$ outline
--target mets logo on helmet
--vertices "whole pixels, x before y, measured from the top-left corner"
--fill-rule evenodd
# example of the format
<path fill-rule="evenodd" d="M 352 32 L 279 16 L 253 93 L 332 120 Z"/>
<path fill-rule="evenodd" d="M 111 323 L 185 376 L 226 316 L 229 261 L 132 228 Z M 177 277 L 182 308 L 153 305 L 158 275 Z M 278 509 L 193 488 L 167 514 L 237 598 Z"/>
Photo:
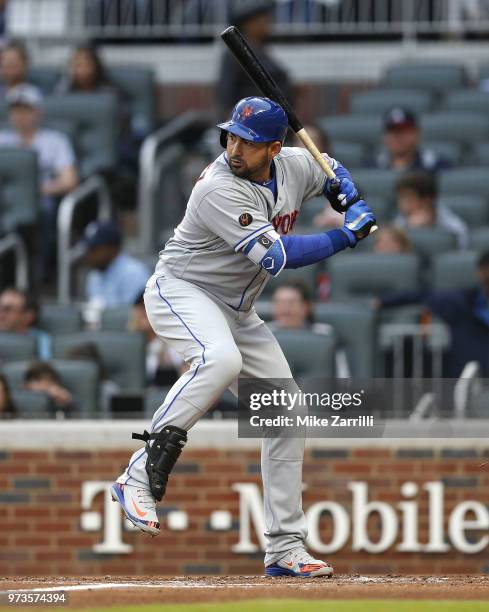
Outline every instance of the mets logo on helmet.
<path fill-rule="evenodd" d="M 243 119 L 245 119 L 252 115 L 254 111 L 252 106 L 247 105 L 243 110 L 241 114 Z"/>

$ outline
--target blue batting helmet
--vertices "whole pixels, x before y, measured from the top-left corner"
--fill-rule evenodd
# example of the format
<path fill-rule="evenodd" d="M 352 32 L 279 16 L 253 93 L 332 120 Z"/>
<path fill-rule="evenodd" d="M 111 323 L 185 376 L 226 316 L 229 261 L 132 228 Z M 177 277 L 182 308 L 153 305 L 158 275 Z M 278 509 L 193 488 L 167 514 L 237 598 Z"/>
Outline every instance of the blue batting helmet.
<path fill-rule="evenodd" d="M 254 142 L 267 142 L 278 141 L 283 142 L 288 128 L 288 121 L 286 113 L 280 105 L 269 98 L 253 97 L 248 97 L 239 101 L 234 108 L 230 120 L 216 125 L 221 129 L 220 142 L 224 148 L 226 144 L 227 131 L 247 140 Z"/>

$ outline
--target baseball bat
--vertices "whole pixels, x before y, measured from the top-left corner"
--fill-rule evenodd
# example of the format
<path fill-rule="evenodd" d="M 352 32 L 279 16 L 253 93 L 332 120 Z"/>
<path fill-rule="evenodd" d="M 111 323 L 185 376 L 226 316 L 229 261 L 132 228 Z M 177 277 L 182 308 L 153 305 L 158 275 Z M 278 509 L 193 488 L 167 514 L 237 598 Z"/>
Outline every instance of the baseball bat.
<path fill-rule="evenodd" d="M 325 173 L 329 179 L 336 179 L 336 175 L 323 156 L 299 120 L 294 110 L 270 74 L 262 64 L 244 37 L 236 26 L 230 26 L 221 33 L 221 37 L 241 66 L 264 96 L 269 98 L 281 105 L 288 117 L 289 125 Z M 369 232 L 375 231 L 378 226 L 373 226 Z"/>

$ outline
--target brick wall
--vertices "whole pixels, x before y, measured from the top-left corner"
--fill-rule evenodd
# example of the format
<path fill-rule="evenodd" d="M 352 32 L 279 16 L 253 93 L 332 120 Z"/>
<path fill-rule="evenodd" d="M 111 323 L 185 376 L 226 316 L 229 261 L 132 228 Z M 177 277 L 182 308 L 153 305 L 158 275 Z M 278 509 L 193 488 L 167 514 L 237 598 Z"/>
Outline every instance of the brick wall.
<path fill-rule="evenodd" d="M 231 487 L 236 483 L 259 483 L 259 451 L 254 449 L 185 449 L 171 479 L 171 485 L 161 509 L 163 532 L 160 537 L 152 539 L 139 533 L 122 530 L 120 541 L 133 547 L 131 553 L 99 554 L 93 548 L 103 540 L 103 524 L 92 523 L 92 531 L 83 531 L 81 525 L 82 512 L 91 512 L 91 518 L 104 515 L 104 494 L 97 494 L 86 510 L 81 509 L 82 485 L 88 481 L 110 481 L 121 471 L 128 457 L 128 450 L 9 450 L 0 452 L 0 571 L 3 575 L 56 574 L 200 574 L 205 573 L 250 574 L 261 572 L 262 552 L 240 554 L 230 550 L 239 540 L 239 493 Z M 353 482 L 368 482 L 368 500 L 388 502 L 400 519 L 401 486 L 408 481 L 419 485 L 419 494 L 415 496 L 419 510 L 419 541 L 428 541 L 429 511 L 428 494 L 421 486 L 430 481 L 444 483 L 444 532 L 446 537 L 448 516 L 458 504 L 471 499 L 487 505 L 489 501 L 489 472 L 479 465 L 489 458 L 489 446 L 456 446 L 390 447 L 386 440 L 385 446 L 372 448 L 316 448 L 308 451 L 304 472 L 304 506 L 306 510 L 318 501 L 336 501 L 351 516 L 352 494 L 348 487 Z M 397 551 L 395 544 L 380 554 L 352 550 L 352 535 L 339 551 L 326 556 L 333 561 L 339 572 L 440 573 L 455 572 L 472 573 L 489 571 L 487 548 L 476 554 L 463 554 L 452 547 L 445 553 L 406 553 Z M 228 511 L 233 516 L 230 528 L 223 531 L 212 530 L 209 524 L 211 511 Z M 187 512 L 188 526 L 182 530 L 168 529 L 167 514 L 178 510 Z M 319 534 L 324 543 L 333 537 L 331 516 L 324 514 L 319 521 Z M 373 513 L 368 522 L 369 536 L 373 541 L 380 536 L 380 518 Z M 467 537 L 467 541 L 477 541 L 488 532 L 472 531 Z"/>

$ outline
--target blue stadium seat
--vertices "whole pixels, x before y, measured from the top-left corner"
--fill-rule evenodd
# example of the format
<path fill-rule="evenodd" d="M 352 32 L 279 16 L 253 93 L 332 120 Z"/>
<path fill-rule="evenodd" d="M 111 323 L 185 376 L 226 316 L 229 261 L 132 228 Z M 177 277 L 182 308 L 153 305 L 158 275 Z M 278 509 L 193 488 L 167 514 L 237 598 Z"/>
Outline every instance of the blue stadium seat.
<path fill-rule="evenodd" d="M 476 272 L 477 253 L 473 251 L 467 251 L 463 252 L 457 251 L 438 254 L 434 257 L 432 263 L 432 279 L 431 288 L 436 291 L 477 287 L 478 283 Z"/>
<path fill-rule="evenodd" d="M 39 188 L 37 155 L 34 151 L 12 148 L 0 148 L 0 235 L 14 231 L 23 225 L 32 225 L 37 222 L 39 213 Z"/>
<path fill-rule="evenodd" d="M 479 165 L 484 165 L 489 166 L 489 142 L 483 142 L 475 145 L 473 149 L 473 154 L 474 162 Z"/>
<path fill-rule="evenodd" d="M 414 89 L 390 89 L 375 89 L 365 92 L 353 94 L 350 99 L 350 109 L 352 113 L 363 114 L 369 113 L 376 114 L 384 114 L 390 109 L 396 106 L 406 108 L 417 115 L 428 112 L 431 110 L 433 104 L 432 95 L 427 92 Z"/>
<path fill-rule="evenodd" d="M 395 65 L 388 69 L 382 81 L 384 87 L 403 89 L 409 88 L 422 90 L 424 92 L 431 92 L 437 94 L 464 87 L 467 83 L 467 76 L 463 66 L 454 64 L 434 63 L 429 63 L 410 63 Z"/>
<path fill-rule="evenodd" d="M 397 171 L 371 168 L 359 168 L 357 169 L 351 169 L 352 176 L 362 195 L 367 199 L 375 197 L 387 200 L 392 200 L 395 196 L 395 182 L 398 175 Z"/>
<path fill-rule="evenodd" d="M 75 147 L 82 177 L 86 177 L 94 173 L 111 169 L 115 166 L 117 154 L 118 122 L 118 105 L 116 97 L 108 92 L 98 94 L 71 94 L 60 96 L 48 96 L 44 102 L 44 111 L 46 120 L 67 120 L 73 122 L 76 127 Z"/>
<path fill-rule="evenodd" d="M 462 218 L 469 227 L 474 228 L 489 225 L 489 207 L 487 199 L 481 196 L 470 194 L 465 197 L 460 195 L 443 195 L 438 200 L 438 204 L 445 206 Z"/>
<path fill-rule="evenodd" d="M 468 193 L 489 199 L 489 173 L 486 168 L 474 166 L 472 167 L 458 168 L 450 169 L 443 171 L 439 174 L 439 192 L 441 196 L 450 195 L 460 195 L 466 198 Z"/>
<path fill-rule="evenodd" d="M 354 253 L 344 253 L 340 257 L 332 258 L 328 263 L 328 269 L 331 277 L 332 297 L 337 300 L 345 298 L 367 298 L 386 293 L 398 291 L 417 290 L 419 285 L 419 261 L 417 256 L 413 254 L 391 255 L 372 253 L 363 253 L 360 258 Z"/>
<path fill-rule="evenodd" d="M 460 143 L 444 141 L 432 141 L 428 140 L 423 142 L 423 147 L 428 150 L 432 151 L 452 165 L 467 165 L 467 156 L 463 154 L 463 148 Z"/>
<path fill-rule="evenodd" d="M 333 150 L 336 141 L 342 141 L 365 145 L 378 145 L 381 138 L 382 128 L 382 116 L 363 115 L 339 115 L 319 118 L 318 122 L 319 126 L 329 137 L 333 145 Z"/>
<path fill-rule="evenodd" d="M 442 229 L 434 227 L 421 227 L 419 228 L 411 229 L 406 232 L 409 239 L 415 251 L 423 257 L 428 258 L 436 254 L 456 249 L 456 239 L 454 235 Z"/>
<path fill-rule="evenodd" d="M 363 144 L 348 142 L 335 141 L 331 155 L 347 167 L 360 167 L 366 164 L 367 158 L 366 148 Z"/>
<path fill-rule="evenodd" d="M 489 115 L 479 113 L 460 111 L 446 111 L 442 112 L 429 114 L 421 116 L 421 127 L 424 140 L 432 140 L 456 142 L 469 147 L 474 143 L 489 140 Z"/>
<path fill-rule="evenodd" d="M 316 304 L 314 311 L 316 321 L 333 325 L 338 346 L 345 349 L 348 362 L 353 377 L 362 378 L 372 377 L 374 373 L 375 321 L 376 316 L 374 310 L 362 304 L 347 302 L 330 302 Z"/>
<path fill-rule="evenodd" d="M 335 374 L 335 336 L 332 334 L 318 334 L 308 330 L 281 329 L 273 331 L 287 359 L 294 377 L 298 382 L 303 377 L 333 378 Z"/>
<path fill-rule="evenodd" d="M 464 90 L 453 91 L 447 94 L 445 101 L 446 108 L 451 111 L 464 111 L 485 113 L 489 114 L 489 95 L 487 92 L 470 89 L 462 89 Z"/>

